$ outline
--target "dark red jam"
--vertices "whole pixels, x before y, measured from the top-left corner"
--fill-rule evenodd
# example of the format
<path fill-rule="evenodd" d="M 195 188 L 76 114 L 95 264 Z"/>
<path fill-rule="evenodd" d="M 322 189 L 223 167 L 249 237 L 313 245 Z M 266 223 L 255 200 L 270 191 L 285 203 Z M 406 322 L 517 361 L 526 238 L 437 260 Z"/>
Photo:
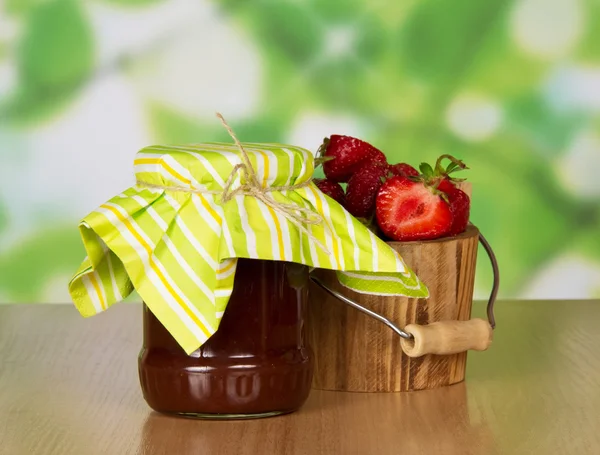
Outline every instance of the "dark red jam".
<path fill-rule="evenodd" d="M 211 418 L 249 418 L 287 413 L 297 410 L 307 399 L 311 386 L 313 367 L 313 355 L 307 342 L 305 326 L 308 294 L 308 268 L 299 264 L 239 258 L 233 292 L 217 332 L 194 353 L 188 356 L 149 309 L 144 304 L 144 344 L 139 357 L 139 374 L 144 397 L 152 409 L 161 412 Z"/>

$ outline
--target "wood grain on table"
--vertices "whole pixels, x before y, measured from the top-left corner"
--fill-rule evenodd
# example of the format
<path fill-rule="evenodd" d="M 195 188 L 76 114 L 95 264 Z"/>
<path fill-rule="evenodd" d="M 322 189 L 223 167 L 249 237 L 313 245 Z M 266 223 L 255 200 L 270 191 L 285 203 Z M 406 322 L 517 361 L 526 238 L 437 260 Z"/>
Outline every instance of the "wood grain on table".
<path fill-rule="evenodd" d="M 600 454 L 600 301 L 551 301 L 547 302 L 500 302 L 497 306 L 498 327 L 492 347 L 486 352 L 469 353 L 467 382 L 435 390 L 406 393 L 353 393 L 313 391 L 306 405 L 296 414 L 260 420 L 227 422 L 189 420 L 152 413 L 143 400 L 137 379 L 137 356 L 141 343 L 141 306 L 124 303 L 90 319 L 82 319 L 71 305 L 34 305 L 0 306 L 0 454 L 15 455 L 178 454 L 345 454 L 461 454 Z M 475 315 L 483 314 L 483 304 L 476 304 Z"/>

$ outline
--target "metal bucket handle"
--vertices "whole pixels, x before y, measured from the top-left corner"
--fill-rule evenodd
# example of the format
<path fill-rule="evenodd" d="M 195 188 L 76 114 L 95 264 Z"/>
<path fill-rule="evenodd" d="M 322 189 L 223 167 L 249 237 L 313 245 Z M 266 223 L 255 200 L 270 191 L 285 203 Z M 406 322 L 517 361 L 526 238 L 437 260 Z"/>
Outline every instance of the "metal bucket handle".
<path fill-rule="evenodd" d="M 440 321 L 425 325 L 409 324 L 403 330 L 383 316 L 361 305 L 326 285 L 317 277 L 312 274 L 310 276 L 311 280 L 333 296 L 356 309 L 385 324 L 402 338 L 401 343 L 403 351 L 410 357 L 419 357 L 426 354 L 435 354 L 444 355 L 462 352 L 470 349 L 482 351 L 488 348 L 492 340 L 492 331 L 495 327 L 494 306 L 497 297 L 499 286 L 499 269 L 496 257 L 491 246 L 480 232 L 479 239 L 491 262 L 493 273 L 493 285 L 487 305 L 487 321 L 480 319 L 472 319 L 468 321 Z"/>

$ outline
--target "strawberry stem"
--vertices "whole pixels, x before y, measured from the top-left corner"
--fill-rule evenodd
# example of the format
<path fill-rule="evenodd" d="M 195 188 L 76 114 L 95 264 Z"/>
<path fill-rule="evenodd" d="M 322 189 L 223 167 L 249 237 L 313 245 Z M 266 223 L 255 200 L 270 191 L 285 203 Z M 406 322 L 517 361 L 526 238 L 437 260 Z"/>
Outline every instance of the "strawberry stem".
<path fill-rule="evenodd" d="M 439 157 L 436 162 L 435 169 L 436 174 L 440 176 L 447 175 L 452 172 L 469 168 L 460 160 L 448 154 L 444 154 Z M 441 164 L 444 159 L 448 159 L 452 162 L 444 169 Z"/>

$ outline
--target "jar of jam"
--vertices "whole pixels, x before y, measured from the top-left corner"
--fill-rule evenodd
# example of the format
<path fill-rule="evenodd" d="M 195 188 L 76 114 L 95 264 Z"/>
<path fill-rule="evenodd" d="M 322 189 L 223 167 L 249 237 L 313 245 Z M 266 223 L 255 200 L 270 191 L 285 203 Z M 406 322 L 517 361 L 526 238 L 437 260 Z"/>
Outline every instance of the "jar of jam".
<path fill-rule="evenodd" d="M 143 395 L 150 407 L 159 412 L 202 418 L 240 419 L 272 416 L 297 410 L 306 400 L 310 391 L 313 371 L 313 356 L 307 341 L 305 327 L 308 291 L 308 267 L 294 263 L 239 258 L 232 295 L 217 332 L 195 352 L 188 356 L 172 336 L 145 305 L 143 311 L 144 344 L 139 357 L 139 372 Z"/>

